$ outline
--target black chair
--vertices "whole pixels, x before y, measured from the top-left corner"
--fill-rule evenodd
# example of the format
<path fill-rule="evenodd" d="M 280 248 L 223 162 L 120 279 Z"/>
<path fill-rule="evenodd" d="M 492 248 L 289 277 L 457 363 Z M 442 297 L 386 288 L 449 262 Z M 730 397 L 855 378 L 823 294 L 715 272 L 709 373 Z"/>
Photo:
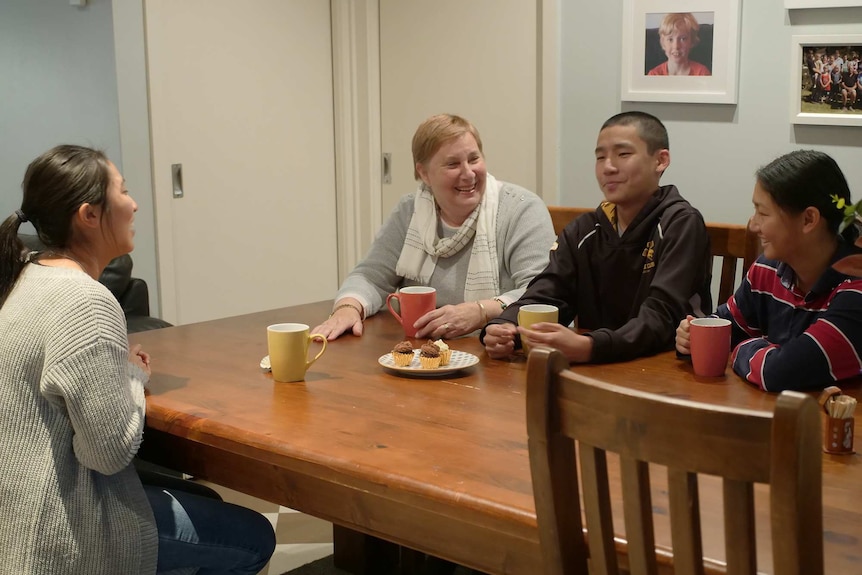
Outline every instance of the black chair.
<path fill-rule="evenodd" d="M 132 277 L 133 262 L 131 256 L 126 254 L 111 261 L 100 276 L 99 281 L 108 288 L 120 304 L 126 317 L 128 333 L 132 333 L 173 326 L 160 318 L 150 317 L 148 286 L 143 279 Z M 44 246 L 37 236 L 30 234 L 18 234 L 28 251 L 35 251 L 43 250 Z"/>

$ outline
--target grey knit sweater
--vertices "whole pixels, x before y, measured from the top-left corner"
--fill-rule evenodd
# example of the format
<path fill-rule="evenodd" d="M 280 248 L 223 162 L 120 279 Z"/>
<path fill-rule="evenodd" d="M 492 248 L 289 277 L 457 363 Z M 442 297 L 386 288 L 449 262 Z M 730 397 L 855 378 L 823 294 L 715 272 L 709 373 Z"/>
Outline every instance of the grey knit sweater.
<path fill-rule="evenodd" d="M 153 515 L 131 461 L 141 442 L 146 408 L 143 392 L 146 374 L 128 361 L 128 345 L 124 316 L 116 301 L 106 288 L 81 271 L 28 264 L 0 311 L 0 544 L 0 572 L 21 575 L 83 575 L 154 574 L 156 569 L 157 537 Z"/>
<path fill-rule="evenodd" d="M 547 207 L 539 197 L 522 187 L 501 181 L 497 218 L 496 242 L 499 267 L 500 296 L 507 304 L 516 301 L 522 294 L 533 277 L 545 269 L 549 260 L 549 252 L 556 237 Z M 372 315 L 381 309 L 388 295 L 400 287 L 417 283 L 396 275 L 395 270 L 413 213 L 414 197 L 412 192 L 401 199 L 377 235 L 367 255 L 346 278 L 335 299 L 352 296 L 364 304 L 366 315 Z M 428 285 L 437 289 L 437 306 L 464 303 L 464 291 L 473 239 L 460 252 L 448 258 L 439 258 L 435 270 Z M 455 230 L 446 230 L 438 221 L 438 234 L 442 237 L 453 235 Z"/>

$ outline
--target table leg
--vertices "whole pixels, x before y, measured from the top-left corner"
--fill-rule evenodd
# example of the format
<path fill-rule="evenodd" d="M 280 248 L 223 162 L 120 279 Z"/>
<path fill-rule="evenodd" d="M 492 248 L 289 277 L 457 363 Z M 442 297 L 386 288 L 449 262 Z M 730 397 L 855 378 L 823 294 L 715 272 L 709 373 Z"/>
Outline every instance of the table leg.
<path fill-rule="evenodd" d="M 424 553 L 402 546 L 400 550 L 399 575 L 417 575 L 423 572 L 423 566 L 425 565 L 427 557 Z"/>
<path fill-rule="evenodd" d="M 397 572 L 399 564 L 400 547 L 393 543 L 337 525 L 333 524 L 334 563 L 337 568 L 342 569 L 356 575 L 377 575 Z"/>

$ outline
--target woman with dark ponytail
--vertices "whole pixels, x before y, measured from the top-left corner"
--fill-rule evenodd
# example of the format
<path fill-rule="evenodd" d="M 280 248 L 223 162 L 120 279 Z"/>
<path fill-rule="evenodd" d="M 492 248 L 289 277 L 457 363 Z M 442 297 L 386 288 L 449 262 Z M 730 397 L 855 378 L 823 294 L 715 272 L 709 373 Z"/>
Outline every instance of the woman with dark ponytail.
<path fill-rule="evenodd" d="M 732 321 L 733 369 L 737 374 L 766 391 L 823 388 L 836 381 L 860 375 L 862 366 L 862 278 L 839 271 L 841 260 L 862 253 L 854 244 L 857 237 L 856 227 L 851 225 L 839 233 L 851 195 L 847 182 L 837 163 L 827 154 L 811 150 L 799 150 L 779 157 L 757 171 L 753 199 L 755 212 L 748 225 L 760 237 L 763 253 L 749 270 L 738 290 L 715 314 Z M 680 353 L 689 354 L 689 316 L 677 328 L 676 347 Z"/>
<path fill-rule="evenodd" d="M 264 567 L 274 548 L 274 535 L 268 520 L 253 511 L 183 491 L 143 486 L 131 462 L 141 443 L 145 411 L 144 385 L 150 376 L 149 356 L 138 347 L 129 349 L 124 315 L 117 301 L 97 279 L 111 259 L 130 252 L 134 246 L 134 217 L 137 207 L 116 167 L 99 150 L 67 145 L 51 149 L 30 163 L 24 178 L 22 206 L 0 224 L 0 461 L 4 462 L 0 482 L 0 555 L 3 572 L 25 575 L 79 575 L 151 574 L 170 571 L 216 574 L 254 574 Z M 46 250 L 26 254 L 17 233 L 21 224 L 30 220 Z"/>

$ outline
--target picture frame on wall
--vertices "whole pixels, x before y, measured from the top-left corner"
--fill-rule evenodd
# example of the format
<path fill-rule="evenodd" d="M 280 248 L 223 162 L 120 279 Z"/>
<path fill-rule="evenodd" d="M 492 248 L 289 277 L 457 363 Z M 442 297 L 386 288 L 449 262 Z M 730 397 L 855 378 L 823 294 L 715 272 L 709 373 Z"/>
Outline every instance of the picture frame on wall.
<path fill-rule="evenodd" d="M 857 7 L 862 6 L 862 0 L 784 0 L 784 5 L 786 9 L 822 8 L 841 7 Z"/>
<path fill-rule="evenodd" d="M 862 86 L 859 71 L 862 66 L 862 34 L 839 35 L 793 35 L 791 43 L 791 65 L 790 76 L 792 83 L 790 108 L 792 124 L 805 124 L 862 126 Z"/>
<path fill-rule="evenodd" d="M 641 101 L 737 104 L 739 35 L 740 21 L 740 0 L 623 0 L 623 26 L 621 99 L 625 101 Z"/>

